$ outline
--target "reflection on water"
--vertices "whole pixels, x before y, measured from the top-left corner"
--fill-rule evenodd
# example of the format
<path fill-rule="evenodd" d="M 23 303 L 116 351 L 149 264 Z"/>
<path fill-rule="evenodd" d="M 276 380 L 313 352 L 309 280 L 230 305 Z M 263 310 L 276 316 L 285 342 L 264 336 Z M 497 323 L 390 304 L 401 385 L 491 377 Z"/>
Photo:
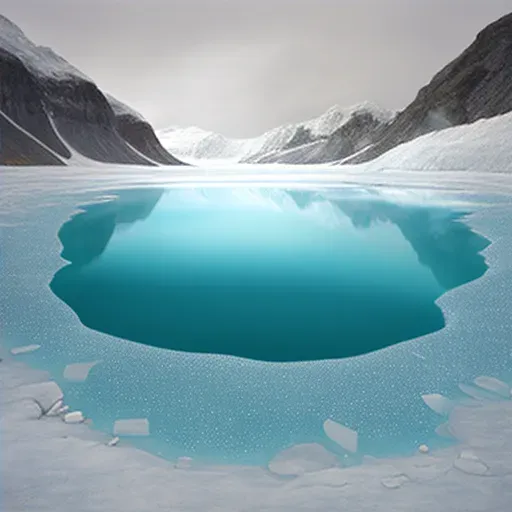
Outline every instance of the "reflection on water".
<path fill-rule="evenodd" d="M 480 251 L 489 243 L 461 222 L 462 213 L 439 207 L 403 205 L 338 192 L 334 197 L 315 192 L 233 188 L 229 189 L 149 190 L 124 191 L 117 200 L 88 206 L 64 225 L 58 234 L 63 246 L 62 257 L 71 263 L 55 274 L 50 289 L 76 312 L 84 326 L 136 342 L 180 351 L 225 354 L 267 361 L 301 361 L 350 357 L 369 352 L 443 328 L 445 319 L 434 301 L 445 291 L 482 276 L 487 267 Z"/>

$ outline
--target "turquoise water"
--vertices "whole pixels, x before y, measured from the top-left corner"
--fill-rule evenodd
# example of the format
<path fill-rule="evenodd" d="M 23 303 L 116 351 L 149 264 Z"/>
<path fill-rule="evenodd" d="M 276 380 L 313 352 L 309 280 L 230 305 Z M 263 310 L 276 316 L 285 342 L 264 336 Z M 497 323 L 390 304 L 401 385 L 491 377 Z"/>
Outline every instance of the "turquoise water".
<path fill-rule="evenodd" d="M 340 193 L 335 196 L 305 191 L 235 189 L 147 190 L 125 192 L 119 200 L 89 205 L 63 225 L 58 235 L 63 246 L 62 257 L 70 263 L 56 273 L 50 285 L 53 292 L 74 310 L 85 327 L 139 343 L 183 352 L 221 354 L 272 362 L 288 362 L 346 358 L 370 352 L 444 328 L 444 316 L 434 301 L 448 290 L 481 276 L 487 267 L 480 252 L 488 242 L 461 222 L 464 212 L 423 205 L 400 205 L 369 197 L 363 198 Z"/>
<path fill-rule="evenodd" d="M 148 418 L 150 436 L 123 440 L 172 460 L 186 454 L 199 462 L 265 464 L 278 452 L 296 443 L 317 442 L 336 451 L 322 429 L 328 417 L 359 432 L 358 455 L 393 456 L 415 452 L 424 442 L 434 449 L 448 442 L 434 434 L 437 426 L 447 420 L 426 407 L 421 394 L 438 392 L 450 397 L 460 394 L 458 383 L 471 383 L 478 374 L 506 379 L 510 372 L 510 331 L 500 295 L 509 279 L 488 251 L 493 272 L 485 276 L 483 286 L 494 278 L 496 303 L 466 289 L 442 298 L 446 321 L 434 301 L 439 294 L 481 276 L 488 268 L 481 251 L 490 243 L 465 224 L 466 209 L 480 215 L 496 198 L 360 187 L 350 189 L 331 182 L 331 188 L 317 191 L 237 188 L 158 189 L 131 190 L 119 189 L 48 195 L 47 189 L 29 200 L 41 206 L 9 219 L 11 227 L 3 227 L 0 273 L 2 281 L 0 312 L 2 339 L 7 348 L 36 343 L 42 348 L 16 358 L 50 372 L 64 391 L 66 404 L 90 417 L 96 429 L 111 433 L 117 419 Z M 85 382 L 68 381 L 63 374 L 68 364 L 97 362 Z M 491 223 L 502 231 L 487 231 L 497 239 L 507 239 L 509 223 L 498 210 Z M 427 337 L 396 343 L 391 327 L 407 337 L 426 330 L 441 329 Z M 273 300 L 278 313 L 265 304 L 273 284 L 287 301 Z M 216 297 L 230 298 L 230 307 L 196 292 L 199 282 Z M 432 198 L 425 204 L 405 204 L 392 198 L 415 199 L 419 196 Z M 249 326 L 240 321 L 241 311 L 263 323 Z M 272 345 L 254 334 L 256 327 L 271 337 Z M 107 329 L 120 333 L 130 325 L 126 338 L 105 334 Z M 377 309 L 384 308 L 397 324 L 392 326 Z M 238 335 L 227 341 L 218 335 L 221 329 Z M 195 300 L 188 311 L 184 305 L 185 291 Z M 243 293 L 237 285 L 253 291 L 258 285 L 262 295 Z M 195 353 L 192 342 L 214 353 Z M 192 338 L 191 333 L 208 333 L 206 341 Z M 235 352 L 244 358 L 222 355 L 224 349 Z M 108 194 L 112 200 L 98 202 L 99 194 Z M 184 336 L 158 336 L 171 330 Z M 317 360 L 320 349 L 330 358 Z M 142 339 L 133 342 L 138 327 Z M 324 306 L 318 307 L 309 290 Z M 346 358 L 351 350 L 361 355 Z M 292 293 L 301 286 L 305 293 Z"/>

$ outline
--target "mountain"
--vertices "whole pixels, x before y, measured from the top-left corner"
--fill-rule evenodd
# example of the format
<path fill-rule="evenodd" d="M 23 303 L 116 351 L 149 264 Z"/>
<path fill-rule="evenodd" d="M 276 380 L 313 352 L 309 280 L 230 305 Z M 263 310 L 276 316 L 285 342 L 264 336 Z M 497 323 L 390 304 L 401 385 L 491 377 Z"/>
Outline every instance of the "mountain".
<path fill-rule="evenodd" d="M 350 156 L 374 143 L 380 136 L 392 120 L 394 115 L 390 112 L 383 111 L 370 104 L 364 104 L 348 110 L 346 115 L 340 122 L 336 129 L 326 137 L 318 138 L 301 145 L 297 144 L 290 149 L 286 147 L 281 151 L 266 155 L 256 160 L 260 163 L 316 164 L 330 162 Z"/>
<path fill-rule="evenodd" d="M 372 160 L 398 145 L 430 132 L 461 124 L 471 123 L 482 118 L 488 118 L 512 111 L 512 12 L 491 24 L 477 35 L 476 39 L 463 53 L 435 75 L 430 83 L 420 90 L 416 98 L 405 110 L 401 112 L 371 147 L 355 156 L 348 162 L 357 163 Z"/>
<path fill-rule="evenodd" d="M 372 142 L 375 133 L 393 119 L 394 114 L 369 103 L 347 108 L 342 108 L 336 105 L 319 117 L 300 123 L 289 124 L 275 128 L 255 138 L 241 139 L 232 139 L 194 127 L 180 128 L 171 127 L 158 133 L 161 142 L 168 150 L 185 160 L 222 160 L 234 162 L 259 163 L 279 162 L 286 163 L 305 163 L 305 161 L 332 161 L 348 155 L 355 148 L 359 149 Z M 337 142 L 334 149 L 332 139 Z M 327 152 L 331 153 L 327 159 Z"/>
<path fill-rule="evenodd" d="M 0 165 L 67 165 L 74 162 L 93 161 L 107 163 L 151 165 L 181 163 L 166 151 L 160 144 L 152 128 L 141 116 L 113 98 L 108 99 L 92 80 L 47 47 L 37 46 L 27 38 L 20 28 L 0 14 Z"/>
<path fill-rule="evenodd" d="M 390 170 L 417 171 L 462 171 L 476 173 L 488 172 L 497 173 L 512 173 L 512 112 L 487 119 L 483 118 L 475 122 L 429 133 L 415 139 L 399 145 L 375 159 L 352 167 L 371 172 Z"/>
<path fill-rule="evenodd" d="M 262 163 L 314 164 L 331 162 L 358 163 L 370 161 L 400 145 L 428 133 L 507 113 L 512 110 L 512 12 L 491 24 L 478 34 L 475 41 L 459 56 L 434 76 L 430 83 L 421 89 L 415 99 L 406 109 L 394 116 L 368 104 L 345 110 L 335 107 L 316 120 L 278 128 L 254 139 L 234 140 L 196 129 L 172 130 L 159 134 L 165 147 L 186 159 L 222 158 L 234 161 Z M 442 143 L 442 138 L 435 138 L 436 142 Z M 318 126 L 323 124 L 323 129 L 318 131 Z"/>

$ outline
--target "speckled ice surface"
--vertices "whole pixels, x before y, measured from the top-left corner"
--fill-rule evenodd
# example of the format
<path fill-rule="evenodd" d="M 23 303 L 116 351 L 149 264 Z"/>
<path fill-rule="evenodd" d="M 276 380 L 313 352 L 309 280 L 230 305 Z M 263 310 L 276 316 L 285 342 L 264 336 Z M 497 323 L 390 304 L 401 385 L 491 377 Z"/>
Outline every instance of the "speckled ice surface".
<path fill-rule="evenodd" d="M 281 170 L 202 170 L 90 169 L 2 169 L 1 210 L 3 271 L 17 283 L 1 299 L 3 360 L 0 364 L 2 395 L 2 469 L 3 509 L 10 512 L 77 510 L 150 510 L 271 510 L 508 511 L 512 496 L 512 405 L 505 392 L 512 382 L 511 289 L 512 210 L 509 203 L 512 181 L 509 176 L 489 173 L 361 173 L 354 169 L 299 168 L 291 174 Z M 41 280 L 49 283 L 56 268 L 44 262 L 46 251 L 36 250 L 40 243 L 52 244 L 56 262 L 60 251 L 56 231 L 78 203 L 116 190 L 145 186 L 192 186 L 210 184 L 288 185 L 323 188 L 350 187 L 356 190 L 374 190 L 397 201 L 477 202 L 478 207 L 467 223 L 493 242 L 484 252 L 491 269 L 482 278 L 445 294 L 438 302 L 448 321 L 443 331 L 341 364 L 325 362 L 318 385 L 305 400 L 304 407 L 318 406 L 322 394 L 343 382 L 345 392 L 320 414 L 318 439 L 290 439 L 290 446 L 270 459 L 267 466 L 204 464 L 189 453 L 176 453 L 176 462 L 166 461 L 131 446 L 132 440 L 124 437 L 114 446 L 106 446 L 114 433 L 114 424 L 95 425 L 112 434 L 100 433 L 86 424 L 65 424 L 60 414 L 41 417 L 41 405 L 47 412 L 61 397 L 56 386 L 32 384 L 55 378 L 64 392 L 64 404 L 81 403 L 77 385 L 90 392 L 95 372 L 106 371 L 111 376 L 116 399 L 140 390 L 148 400 L 147 408 L 125 411 L 123 428 L 133 428 L 138 440 L 152 433 L 151 408 L 159 404 L 158 392 L 146 393 L 145 385 L 155 383 L 139 369 L 153 360 L 141 348 L 127 342 L 104 345 L 97 340 L 109 337 L 88 331 L 48 292 L 45 296 L 32 293 L 33 276 L 26 271 L 27 258 L 12 259 L 14 244 L 44 212 L 55 211 L 53 224 L 31 239 L 31 261 Z M 416 439 L 434 447 L 426 454 L 377 459 L 356 440 L 355 432 L 364 439 L 366 425 L 381 417 L 384 437 L 409 411 L 417 412 L 432 424 L 432 439 Z M 240 374 L 240 362 L 233 359 L 221 373 L 214 357 L 180 375 L 191 380 L 211 376 L 229 387 L 229 377 L 268 383 L 265 364 L 246 364 Z M 284 382 L 292 394 L 302 385 L 291 380 L 296 368 L 284 371 Z M 96 405 L 108 408 L 113 402 L 112 396 L 98 394 Z M 41 345 L 39 349 L 13 355 L 11 348 Z M 151 374 L 165 373 L 165 357 L 160 365 L 151 366 Z M 322 427 L 328 419 L 339 425 L 325 434 Z M 449 435 L 453 443 L 442 449 L 435 445 Z M 47 324 L 41 325 L 41 313 L 48 311 Z M 193 456 L 185 465 L 177 456 Z M 28 366 L 48 369 L 51 376 Z"/>

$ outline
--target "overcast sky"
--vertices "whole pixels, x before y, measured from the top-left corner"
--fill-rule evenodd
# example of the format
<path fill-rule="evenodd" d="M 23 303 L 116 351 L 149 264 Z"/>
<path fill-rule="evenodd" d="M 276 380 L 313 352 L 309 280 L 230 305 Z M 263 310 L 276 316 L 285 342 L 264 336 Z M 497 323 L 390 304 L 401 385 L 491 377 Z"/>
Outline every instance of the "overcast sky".
<path fill-rule="evenodd" d="M 367 100 L 391 109 L 402 109 L 439 69 L 471 43 L 479 30 L 492 21 L 512 10 L 512 0 L 130 0 L 1 0 L 0 12 L 17 24 L 38 44 L 49 46 L 95 80 L 100 87 L 138 110 L 158 128 L 174 125 L 195 125 L 231 136 L 252 136 L 281 124 L 315 117 L 334 104 L 347 106 Z"/>

